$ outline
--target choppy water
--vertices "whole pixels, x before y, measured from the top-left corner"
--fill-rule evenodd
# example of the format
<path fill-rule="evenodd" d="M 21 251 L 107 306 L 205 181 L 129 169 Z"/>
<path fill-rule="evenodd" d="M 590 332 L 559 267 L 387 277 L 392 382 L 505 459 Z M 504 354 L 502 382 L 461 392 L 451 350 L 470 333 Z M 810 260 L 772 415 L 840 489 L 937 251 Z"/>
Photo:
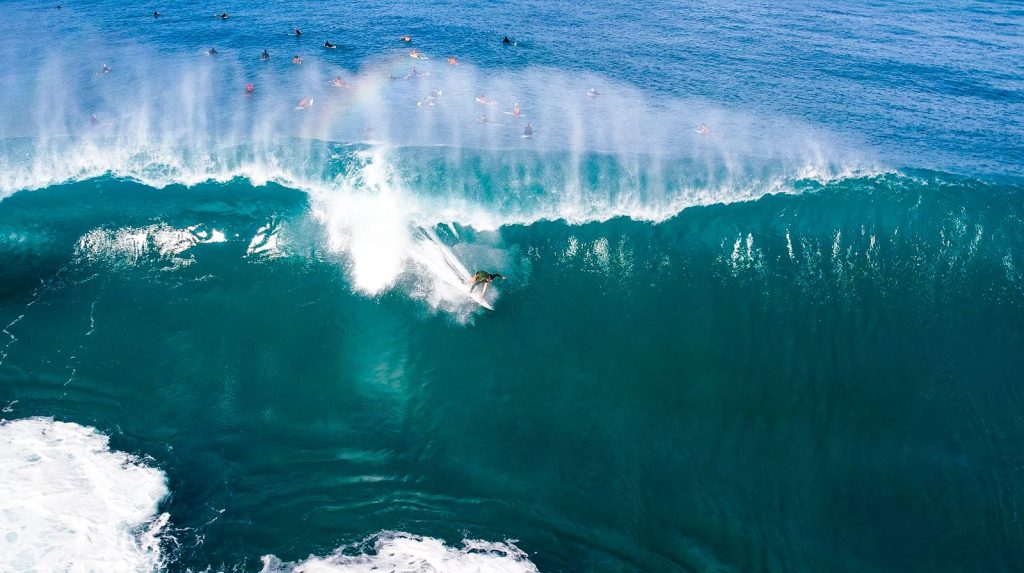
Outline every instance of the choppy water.
<path fill-rule="evenodd" d="M 6 2 L 0 128 L 0 409 L 0 571 L 408 571 L 1012 571 L 1024 568 L 1022 378 L 1024 364 L 1023 12 L 1012 3 L 900 4 L 613 5 L 568 3 L 373 5 L 199 5 L 136 8 L 110 4 Z M 468 299 L 459 281 L 476 268 L 501 271 L 490 313 Z"/>

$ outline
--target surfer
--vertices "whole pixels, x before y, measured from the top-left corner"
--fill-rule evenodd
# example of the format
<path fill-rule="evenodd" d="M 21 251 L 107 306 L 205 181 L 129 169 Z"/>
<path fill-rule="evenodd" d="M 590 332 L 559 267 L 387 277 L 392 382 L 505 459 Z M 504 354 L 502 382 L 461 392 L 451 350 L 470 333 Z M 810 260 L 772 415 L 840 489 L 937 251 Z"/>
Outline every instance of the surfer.
<path fill-rule="evenodd" d="M 219 52 L 214 48 L 212 48 L 206 52 L 206 55 L 211 56 L 217 55 Z"/>
<path fill-rule="evenodd" d="M 533 134 L 532 124 L 528 123 L 524 131 L 524 137 L 528 138 L 532 138 Z"/>
<path fill-rule="evenodd" d="M 457 59 L 454 55 L 450 55 L 447 59 L 447 63 L 450 65 L 458 65 L 458 63 Z"/>
<path fill-rule="evenodd" d="M 483 285 L 482 289 L 481 296 L 485 295 L 490 283 L 496 278 L 500 278 L 504 280 L 506 277 L 497 273 L 492 274 L 485 271 L 478 271 L 470 278 L 470 292 L 472 293 L 476 286 L 481 284 Z"/>
<path fill-rule="evenodd" d="M 487 124 L 488 122 L 488 118 L 484 115 L 480 115 L 476 120 L 477 123 L 482 124 Z"/>
<path fill-rule="evenodd" d="M 111 71 L 111 69 L 108 65 L 104 63 L 102 66 L 102 73 L 107 74 Z"/>
<path fill-rule="evenodd" d="M 265 61 L 270 59 L 270 55 L 268 51 L 264 49 L 260 56 L 260 59 Z"/>
<path fill-rule="evenodd" d="M 100 121 L 97 113 L 93 113 L 91 116 L 91 125 L 94 127 L 99 125 Z"/>
<path fill-rule="evenodd" d="M 404 36 L 400 36 L 400 41 L 407 42 L 411 42 L 412 38 L 410 35 L 402 35 Z"/>
<path fill-rule="evenodd" d="M 484 95 L 480 95 L 476 97 L 476 102 L 483 105 L 495 105 L 497 102 L 488 98 Z"/>
<path fill-rule="evenodd" d="M 292 59 L 292 63 L 297 65 L 302 63 L 302 58 L 298 55 L 294 55 Z"/>
<path fill-rule="evenodd" d="M 304 97 L 299 100 L 298 105 L 299 109 L 307 109 L 312 106 L 313 100 L 308 97 Z"/>
<path fill-rule="evenodd" d="M 302 34 L 301 30 L 300 29 L 296 27 L 295 29 L 294 27 L 294 34 L 296 37 L 300 37 Z"/>
<path fill-rule="evenodd" d="M 515 118 L 519 118 L 521 115 L 521 110 L 519 102 L 515 103 L 512 109 L 512 114 Z"/>
<path fill-rule="evenodd" d="M 223 20 L 227 20 L 229 17 L 229 15 L 225 12 L 218 16 L 219 18 Z"/>
<path fill-rule="evenodd" d="M 339 76 L 331 80 L 331 85 L 335 87 L 342 88 L 347 88 L 350 86 Z"/>
<path fill-rule="evenodd" d="M 253 94 L 254 92 L 254 85 L 251 83 L 247 83 L 245 87 L 245 93 L 249 95 Z"/>
<path fill-rule="evenodd" d="M 160 17 L 160 13 L 158 11 L 154 11 L 153 13 L 153 17 L 156 18 Z"/>
<path fill-rule="evenodd" d="M 503 37 L 502 44 L 504 45 L 509 45 L 512 43 L 508 36 L 507 35 Z"/>
<path fill-rule="evenodd" d="M 323 45 L 325 49 L 326 48 L 329 49 L 333 49 L 337 46 L 333 44 L 328 41 L 325 41 Z"/>
<path fill-rule="evenodd" d="M 600 93 L 594 88 L 590 88 L 587 93 L 588 96 L 593 97 L 600 95 Z"/>
<path fill-rule="evenodd" d="M 426 59 L 426 57 L 421 53 L 420 53 L 418 49 L 413 49 L 409 54 L 411 58 L 416 59 Z"/>
<path fill-rule="evenodd" d="M 702 123 L 696 131 L 700 134 L 704 135 L 710 133 L 710 128 L 704 123 Z"/>

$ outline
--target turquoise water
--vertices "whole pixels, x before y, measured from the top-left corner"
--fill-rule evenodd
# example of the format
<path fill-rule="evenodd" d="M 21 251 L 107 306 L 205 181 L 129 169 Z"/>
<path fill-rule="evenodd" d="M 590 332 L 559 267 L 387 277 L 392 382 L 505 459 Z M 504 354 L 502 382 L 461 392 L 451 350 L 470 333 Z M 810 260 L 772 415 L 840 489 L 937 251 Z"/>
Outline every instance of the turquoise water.
<path fill-rule="evenodd" d="M 6 97 L 0 116 L 0 416 L 0 570 L 251 571 L 412 571 L 1012 571 L 1024 568 L 1022 385 L 1024 359 L 1024 182 L 1021 178 L 1022 11 L 1009 4 L 709 5 L 426 4 L 396 8 L 362 2 L 304 13 L 298 4 L 165 7 L 159 19 L 100 2 L 51 8 L 16 1 L 1 6 L 3 19 L 25 34 L 45 26 L 57 39 L 29 62 L 18 33 L 0 40 L 13 61 L 0 78 Z M 478 268 L 504 273 L 487 312 L 467 297 L 459 281 Z M 524 118 L 507 115 L 512 101 L 522 102 Z M 432 59 L 411 60 L 412 46 Z M 353 87 L 328 85 L 338 75 Z"/>

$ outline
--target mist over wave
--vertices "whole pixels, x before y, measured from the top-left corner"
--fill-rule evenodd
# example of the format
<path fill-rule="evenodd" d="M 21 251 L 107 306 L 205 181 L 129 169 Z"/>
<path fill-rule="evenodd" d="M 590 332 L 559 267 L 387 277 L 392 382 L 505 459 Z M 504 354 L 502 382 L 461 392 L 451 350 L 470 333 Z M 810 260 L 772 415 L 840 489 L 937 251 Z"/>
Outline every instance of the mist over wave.
<path fill-rule="evenodd" d="M 540 68 L 495 72 L 464 64 L 450 66 L 441 58 L 413 60 L 405 49 L 378 58 L 354 73 L 311 59 L 294 65 L 280 53 L 272 61 L 254 63 L 238 53 L 165 55 L 143 46 L 105 56 L 111 71 L 104 72 L 96 55 L 46 53 L 30 77 L 8 75 L 9 82 L 30 88 L 15 90 L 13 109 L 31 108 L 33 112 L 0 115 L 0 195 L 108 174 L 158 187 L 245 178 L 257 185 L 273 182 L 308 192 L 312 211 L 325 227 L 327 244 L 348 262 L 355 289 L 374 296 L 409 276 L 413 293 L 436 307 L 468 309 L 463 284 L 471 272 L 429 228 L 453 223 L 483 231 L 541 220 L 598 221 L 620 216 L 660 222 L 689 206 L 754 199 L 767 193 L 788 192 L 800 178 L 824 179 L 864 172 L 867 164 L 850 146 L 811 126 L 783 118 L 755 117 L 699 101 L 651 98 L 632 86 L 591 75 Z M 708 124 L 709 133 L 697 133 L 700 124 Z M 522 137 L 528 123 L 534 136 Z"/>

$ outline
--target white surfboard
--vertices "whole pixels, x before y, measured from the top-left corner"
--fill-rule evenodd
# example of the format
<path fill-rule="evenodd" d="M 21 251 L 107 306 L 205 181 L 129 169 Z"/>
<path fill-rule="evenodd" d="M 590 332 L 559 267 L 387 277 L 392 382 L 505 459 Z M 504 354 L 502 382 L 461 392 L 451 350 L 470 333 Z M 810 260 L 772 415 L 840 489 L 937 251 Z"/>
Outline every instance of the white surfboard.
<path fill-rule="evenodd" d="M 493 306 L 478 292 L 474 291 L 475 292 L 469 293 L 469 297 L 480 306 L 489 310 L 494 310 Z"/>

